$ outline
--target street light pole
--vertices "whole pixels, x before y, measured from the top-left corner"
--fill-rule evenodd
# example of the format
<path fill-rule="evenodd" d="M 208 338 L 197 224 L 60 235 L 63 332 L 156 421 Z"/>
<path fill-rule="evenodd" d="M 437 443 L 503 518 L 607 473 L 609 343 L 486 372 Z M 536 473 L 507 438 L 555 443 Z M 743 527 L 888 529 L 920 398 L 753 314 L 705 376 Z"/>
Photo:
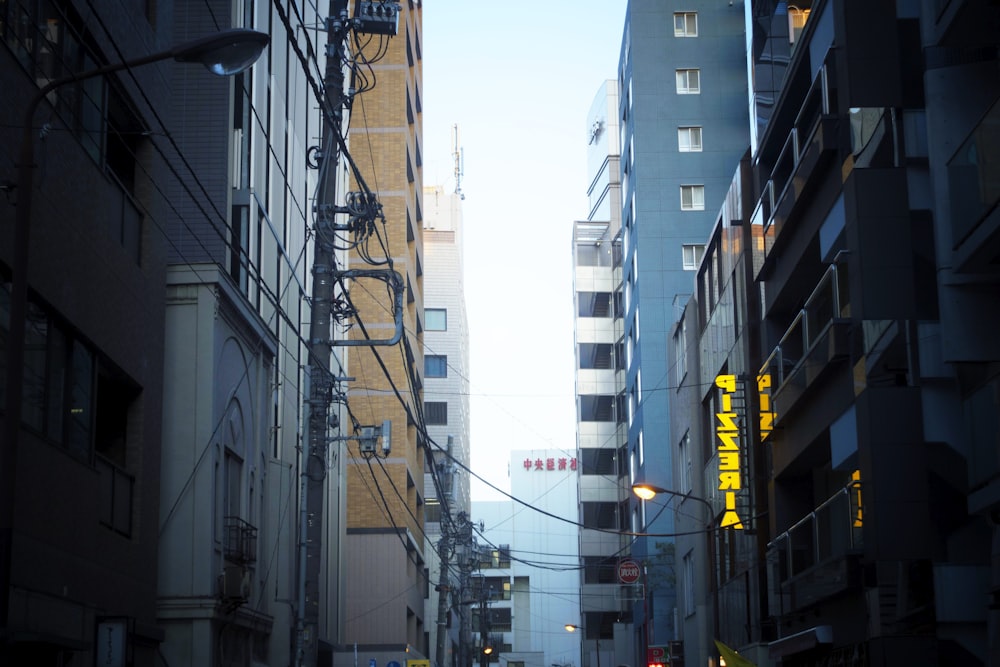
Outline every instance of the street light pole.
<path fill-rule="evenodd" d="M 247 29 L 234 29 L 194 40 L 169 49 L 131 60 L 107 65 L 56 79 L 38 89 L 29 101 L 24 112 L 17 169 L 15 230 L 11 259 L 12 268 L 9 325 L 6 354 L 5 399 L 3 440 L 0 444 L 0 628 L 8 628 L 15 493 L 17 446 L 22 410 L 25 336 L 26 329 L 29 255 L 34 169 L 34 142 L 33 119 L 39 105 L 49 93 L 64 86 L 131 68 L 171 59 L 181 62 L 203 63 L 214 74 L 228 76 L 244 71 L 256 61 L 270 40 L 267 34 Z M 5 636 L 0 641 L 0 658 L 4 657 L 8 641 Z"/>

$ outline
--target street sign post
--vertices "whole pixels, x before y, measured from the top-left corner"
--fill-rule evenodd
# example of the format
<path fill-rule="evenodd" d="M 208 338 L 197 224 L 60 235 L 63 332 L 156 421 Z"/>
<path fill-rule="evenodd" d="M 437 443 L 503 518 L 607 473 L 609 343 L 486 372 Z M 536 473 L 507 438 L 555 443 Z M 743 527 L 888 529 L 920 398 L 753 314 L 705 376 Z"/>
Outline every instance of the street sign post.
<path fill-rule="evenodd" d="M 633 559 L 623 559 L 619 561 L 617 571 L 619 581 L 624 584 L 634 584 L 639 580 L 641 572 L 639 563 Z"/>

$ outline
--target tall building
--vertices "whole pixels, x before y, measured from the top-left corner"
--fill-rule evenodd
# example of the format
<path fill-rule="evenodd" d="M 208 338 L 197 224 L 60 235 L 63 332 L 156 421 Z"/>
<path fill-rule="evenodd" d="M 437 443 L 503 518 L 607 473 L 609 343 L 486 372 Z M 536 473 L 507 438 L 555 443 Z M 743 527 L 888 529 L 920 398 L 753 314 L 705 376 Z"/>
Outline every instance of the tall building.
<path fill-rule="evenodd" d="M 307 457 L 300 455 L 305 424 L 311 287 L 309 234 L 318 179 L 305 157 L 323 129 L 321 102 L 307 83 L 321 65 L 313 56 L 324 51 L 306 27 L 322 20 L 314 6 L 296 5 L 291 18 L 275 7 L 248 4 L 241 9 L 225 3 L 179 3 L 173 21 L 178 37 L 199 36 L 209 24 L 231 25 L 268 31 L 272 39 L 267 54 L 253 70 L 210 86 L 192 80 L 189 70 L 176 70 L 172 110 L 178 121 L 170 136 L 178 169 L 206 175 L 172 180 L 166 195 L 175 213 L 167 226 L 166 327 L 159 536 L 158 619 L 166 634 L 162 654 L 170 664 L 270 664 L 296 661 L 297 611 L 307 605 L 300 595 L 298 500 Z"/>
<path fill-rule="evenodd" d="M 739 518 L 757 534 L 715 530 L 707 566 L 683 572 L 681 600 L 692 621 L 684 626 L 686 662 L 717 661 L 717 650 L 704 637 L 717 638 L 762 664 L 817 665 L 993 664 L 998 656 L 996 528 L 998 363 L 996 260 L 1000 237 L 996 169 L 985 156 L 996 152 L 1000 83 L 996 78 L 999 8 L 977 2 L 908 3 L 875 7 L 830 0 L 810 3 L 753 2 L 746 4 L 748 62 L 755 75 L 749 103 L 754 115 L 748 178 L 742 165 L 735 183 L 753 183 L 752 205 L 722 217 L 720 230 L 739 220 L 750 255 L 717 249 L 753 268 L 745 298 L 712 275 L 735 276 L 706 250 L 694 298 L 686 309 L 687 345 L 700 344 L 696 360 L 700 376 L 685 389 L 690 422 L 703 425 L 691 449 L 711 453 L 692 462 L 690 488 L 710 496 L 723 480 L 721 442 L 739 443 L 742 452 Z M 712 320 L 742 322 L 759 331 L 759 347 L 731 346 L 709 330 Z M 746 349 L 746 364 L 732 355 Z M 737 426 L 723 438 L 719 428 Z"/>
<path fill-rule="evenodd" d="M 477 527 L 480 546 L 479 575 L 473 588 L 481 593 L 473 596 L 473 632 L 478 660 L 471 662 L 486 667 L 491 664 L 537 667 L 578 665 L 582 647 L 580 633 L 567 631 L 581 628 L 579 576 L 576 567 L 579 560 L 577 525 L 572 518 L 577 504 L 577 471 L 580 461 L 572 450 L 515 450 L 511 452 L 510 469 L 511 496 L 516 500 L 473 502 L 473 520 Z M 488 656 L 482 652 L 486 646 L 493 650 Z"/>
<path fill-rule="evenodd" d="M 757 665 L 770 664 L 767 643 L 774 639 L 774 625 L 767 612 L 767 549 L 770 539 L 766 466 L 765 422 L 749 417 L 769 408 L 766 381 L 756 382 L 761 360 L 759 335 L 760 301 L 755 287 L 752 249 L 759 238 L 749 221 L 755 198 L 748 151 L 737 165 L 695 275 L 694 288 L 674 329 L 669 344 L 674 392 L 671 414 L 672 485 L 652 501 L 675 515 L 676 533 L 673 569 L 678 586 L 678 635 L 668 646 L 671 661 L 686 664 L 717 664 L 717 639 L 727 646 L 738 645 L 742 656 Z"/>
<path fill-rule="evenodd" d="M 786 68 L 753 152 L 761 205 L 753 220 L 764 238 L 754 252 L 762 298 L 763 370 L 770 375 L 774 425 L 770 452 L 772 597 L 769 602 L 778 635 L 769 652 L 785 664 L 811 664 L 820 659 L 844 659 L 846 664 L 985 663 L 988 608 L 995 529 L 987 520 L 995 505 L 985 499 L 996 482 L 998 343 L 992 333 L 998 296 L 995 258 L 999 234 L 995 169 L 978 157 L 993 151 L 1000 84 L 996 78 L 999 8 L 972 2 L 930 3 L 872 8 L 831 0 L 799 8 L 808 17 L 800 32 L 780 3 L 752 3 L 753 53 L 761 65 L 781 59 L 762 44 L 787 44 Z"/>
<path fill-rule="evenodd" d="M 398 283 L 361 275 L 351 281 L 349 295 L 357 314 L 348 333 L 352 341 L 392 341 L 394 331 L 399 333 L 399 344 L 364 345 L 350 349 L 348 403 L 353 424 L 357 429 L 391 423 L 391 451 L 362 453 L 356 442 L 348 442 L 343 454 L 347 471 L 347 522 L 344 549 L 345 627 L 344 650 L 336 659 L 352 665 L 356 659 L 395 660 L 401 662 L 430 655 L 425 606 L 429 593 L 429 567 L 425 552 L 425 503 L 424 472 L 428 454 L 425 424 L 440 422 L 440 415 L 425 413 L 422 397 L 425 318 L 423 288 L 424 267 L 421 152 L 422 126 L 421 3 L 402 3 L 397 34 L 392 39 L 376 38 L 365 43 L 357 57 L 366 60 L 366 74 L 353 82 L 361 93 L 354 102 L 349 145 L 364 147 L 352 151 L 351 190 L 360 190 L 359 178 L 379 197 L 384 217 L 367 245 L 351 250 L 349 271 L 389 270 L 399 275 Z M 363 92 L 367 84 L 376 84 L 370 92 Z"/>
<path fill-rule="evenodd" d="M 617 578 L 617 563 L 627 555 L 631 539 L 624 535 L 630 491 L 627 474 L 627 435 L 621 403 L 625 386 L 624 373 L 622 299 L 620 142 L 617 81 L 609 80 L 600 86 L 587 116 L 588 220 L 574 222 L 573 247 L 573 282 L 576 307 L 575 322 L 577 418 L 576 433 L 580 464 L 578 468 L 581 572 L 581 608 L 584 667 L 590 667 L 591 655 L 596 664 L 598 646 L 602 648 L 601 663 L 611 665 L 630 661 L 631 650 L 630 625 L 631 605 L 643 592 L 621 586 Z"/>
<path fill-rule="evenodd" d="M 428 599 L 429 635 L 433 658 L 443 667 L 461 665 L 463 619 L 467 625 L 471 621 L 468 606 L 461 605 L 463 588 L 467 585 L 471 567 L 472 547 L 470 482 L 469 335 L 464 289 L 464 271 L 462 197 L 459 190 L 448 192 L 441 186 L 424 187 L 424 406 L 425 419 L 430 413 L 441 417 L 426 425 L 430 452 L 424 472 L 426 550 L 430 564 L 429 572 L 433 588 Z"/>
<path fill-rule="evenodd" d="M 131 646 L 134 665 L 154 665 L 164 635 L 156 614 L 163 375 L 164 313 L 167 239 L 163 230 L 172 214 L 161 187 L 176 165 L 174 156 L 150 136 L 172 131 L 170 64 L 135 68 L 130 76 L 99 77 L 60 86 L 43 97 L 39 88 L 75 72 L 161 51 L 175 38 L 149 6 L 96 2 L 83 6 L 68 2 L 0 4 L 0 76 L 5 102 L 0 110 L 0 166 L 3 195 L 0 207 L 0 387 L 4 429 L 0 449 L 0 658 L 4 664 L 97 664 L 97 633 L 113 637 L 115 650 Z M 202 70 L 199 85 L 230 87 Z M 27 232 L 25 247 L 18 249 L 17 232 Z"/>
<path fill-rule="evenodd" d="M 619 119 L 621 130 L 622 248 L 622 303 L 625 392 L 620 402 L 628 435 L 627 464 L 629 480 L 670 486 L 673 448 L 669 439 L 671 398 L 675 387 L 667 347 L 684 300 L 691 294 L 693 277 L 717 212 L 710 203 L 721 201 L 748 140 L 746 65 L 743 38 L 743 5 L 721 0 L 697 4 L 656 0 L 630 0 L 627 10 L 619 65 Z M 675 581 L 665 572 L 648 584 L 643 598 L 632 602 L 634 662 L 641 663 L 649 647 L 664 645 L 677 637 Z M 633 498 L 626 523 L 633 533 L 647 533 L 632 543 L 631 554 L 650 568 L 673 558 L 674 514 Z"/>

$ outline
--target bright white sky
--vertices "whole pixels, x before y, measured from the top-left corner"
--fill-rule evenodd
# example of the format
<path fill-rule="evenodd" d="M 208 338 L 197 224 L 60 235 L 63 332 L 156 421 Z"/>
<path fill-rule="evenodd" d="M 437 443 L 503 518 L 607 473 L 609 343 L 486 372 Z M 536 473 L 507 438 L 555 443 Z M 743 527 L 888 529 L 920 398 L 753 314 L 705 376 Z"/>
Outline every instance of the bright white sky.
<path fill-rule="evenodd" d="M 572 221 L 586 218 L 586 160 L 588 111 L 603 81 L 615 78 L 627 0 L 510 0 L 494 3 L 459 0 L 427 0 L 423 12 L 423 56 L 424 184 L 454 188 L 453 126 L 457 124 L 464 157 L 463 175 L 466 291 L 471 347 L 471 428 L 472 470 L 498 487 L 509 492 L 508 466 L 512 449 L 575 451 L 575 418 L 571 249 Z M 504 497 L 473 478 L 473 500 L 496 500 Z"/>

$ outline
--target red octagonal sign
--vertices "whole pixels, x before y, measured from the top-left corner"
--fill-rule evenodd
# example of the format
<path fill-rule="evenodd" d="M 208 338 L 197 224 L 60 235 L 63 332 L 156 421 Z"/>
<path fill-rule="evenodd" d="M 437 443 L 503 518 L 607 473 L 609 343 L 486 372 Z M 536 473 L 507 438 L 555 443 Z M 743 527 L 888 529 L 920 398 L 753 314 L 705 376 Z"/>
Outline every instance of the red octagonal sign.
<path fill-rule="evenodd" d="M 619 561 L 617 571 L 620 582 L 626 584 L 633 584 L 637 582 L 640 576 L 640 565 L 635 559 L 623 559 Z"/>

